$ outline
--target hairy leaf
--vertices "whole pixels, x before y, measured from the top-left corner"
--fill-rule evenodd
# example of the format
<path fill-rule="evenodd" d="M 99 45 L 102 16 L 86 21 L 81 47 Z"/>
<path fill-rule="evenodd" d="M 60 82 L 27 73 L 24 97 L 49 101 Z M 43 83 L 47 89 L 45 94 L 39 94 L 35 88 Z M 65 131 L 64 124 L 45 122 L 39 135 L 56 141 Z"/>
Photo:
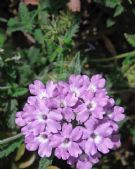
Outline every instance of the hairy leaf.
<path fill-rule="evenodd" d="M 38 169 L 47 169 L 48 166 L 52 164 L 52 159 L 46 158 L 41 158 L 40 160 Z"/>
<path fill-rule="evenodd" d="M 19 146 L 20 148 L 21 143 L 22 145 L 23 139 L 18 139 L 20 140 L 17 140 L 11 143 L 6 146 L 5 145 L 3 149 L 3 147 L 1 148 L 0 146 L 0 158 L 2 158 L 6 157 L 16 150 Z"/>

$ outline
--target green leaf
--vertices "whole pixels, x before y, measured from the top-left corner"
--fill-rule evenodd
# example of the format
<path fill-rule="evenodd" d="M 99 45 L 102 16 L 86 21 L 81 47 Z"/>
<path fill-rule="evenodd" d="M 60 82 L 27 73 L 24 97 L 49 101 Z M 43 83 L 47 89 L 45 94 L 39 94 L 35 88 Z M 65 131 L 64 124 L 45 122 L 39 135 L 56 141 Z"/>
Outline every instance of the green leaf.
<path fill-rule="evenodd" d="M 125 36 L 129 44 L 133 47 L 135 47 L 135 34 L 125 34 Z"/>
<path fill-rule="evenodd" d="M 70 69 L 71 73 L 72 74 L 80 74 L 81 72 L 81 66 L 80 57 L 80 53 L 78 52 L 73 59 L 70 64 L 71 70 Z"/>
<path fill-rule="evenodd" d="M 124 9 L 122 5 L 118 5 L 116 8 L 113 16 L 115 17 L 121 15 L 119 14 L 123 14 L 121 13 L 125 10 Z"/>
<path fill-rule="evenodd" d="M 48 158 L 41 158 L 40 160 L 38 169 L 47 169 L 48 166 L 52 164 L 52 159 Z"/>
<path fill-rule="evenodd" d="M 36 29 L 34 33 L 35 39 L 39 42 L 37 43 L 44 44 L 44 36 L 41 30 L 40 29 Z"/>
<path fill-rule="evenodd" d="M 121 3 L 120 2 L 119 0 L 105 0 L 105 4 L 107 7 L 114 8 Z"/>
<path fill-rule="evenodd" d="M 15 88 L 15 90 L 13 94 L 12 95 L 13 97 L 17 97 L 25 95 L 28 91 L 28 89 L 23 87 L 18 87 L 20 88 Z"/>
<path fill-rule="evenodd" d="M 77 32 L 78 32 L 79 28 L 79 23 L 75 24 L 72 26 L 71 27 L 67 32 L 67 33 L 70 37 L 74 37 Z"/>
<path fill-rule="evenodd" d="M 26 7 L 25 3 L 21 2 L 19 6 L 19 14 L 21 21 L 27 22 L 30 21 L 30 16 L 27 6 Z"/>
<path fill-rule="evenodd" d="M 10 33 L 18 31 L 23 31 L 25 29 L 23 24 L 17 19 L 19 18 L 10 18 L 8 22 L 8 27 L 7 32 Z"/>
<path fill-rule="evenodd" d="M 115 21 L 109 18 L 108 18 L 106 22 L 107 27 L 110 27 L 114 25 L 115 23 Z"/>
<path fill-rule="evenodd" d="M 3 147 L 2 145 L 0 148 L 0 158 L 2 158 L 6 157 L 16 150 L 19 146 L 20 148 L 21 143 L 22 145 L 23 139 L 22 138 L 20 139 L 15 141 L 11 143 L 6 146 Z"/>
<path fill-rule="evenodd" d="M 30 12 L 28 10 L 27 6 L 23 3 L 21 2 L 19 6 L 19 13 L 17 17 L 11 18 L 9 19 L 8 24 L 8 30 L 6 30 L 10 33 L 17 31 L 28 32 L 30 32 L 32 29 L 32 20 L 30 16 Z"/>
<path fill-rule="evenodd" d="M 40 54 L 40 49 L 33 46 L 28 49 L 30 50 L 26 50 L 26 53 L 29 60 L 30 65 L 37 64 L 41 57 Z"/>
<path fill-rule="evenodd" d="M 11 99 L 8 103 L 7 110 L 7 114 L 8 120 L 7 118 L 8 127 L 12 129 L 14 129 L 16 125 L 15 124 L 15 119 L 16 115 L 17 107 L 18 104 L 16 99 Z"/>
<path fill-rule="evenodd" d="M 4 46 L 3 45 L 6 39 L 6 37 L 4 33 L 0 31 L 0 48 Z"/>

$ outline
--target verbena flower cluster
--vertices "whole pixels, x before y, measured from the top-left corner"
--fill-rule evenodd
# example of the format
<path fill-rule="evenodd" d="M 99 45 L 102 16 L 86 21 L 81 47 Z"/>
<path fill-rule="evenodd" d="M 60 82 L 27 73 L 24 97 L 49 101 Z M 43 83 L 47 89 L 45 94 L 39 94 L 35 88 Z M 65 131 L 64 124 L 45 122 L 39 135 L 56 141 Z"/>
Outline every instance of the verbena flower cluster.
<path fill-rule="evenodd" d="M 59 159 L 67 160 L 68 164 L 76 166 L 77 169 L 90 169 L 94 164 L 98 162 L 102 154 L 106 154 L 112 149 L 117 149 L 120 145 L 120 141 L 118 131 L 119 130 L 118 123 L 119 122 L 124 119 L 124 108 L 116 105 L 114 99 L 108 96 L 105 86 L 106 80 L 99 74 L 93 75 L 90 79 L 87 75 L 71 75 L 67 82 L 62 81 L 55 83 L 53 81 L 49 81 L 45 86 L 40 80 L 35 80 L 34 83 L 29 85 L 29 89 L 32 96 L 28 97 L 27 103 L 24 106 L 23 111 L 17 112 L 16 117 L 16 124 L 21 127 L 21 131 L 25 137 L 26 148 L 31 151 L 38 151 L 39 156 L 44 157 L 49 157 L 53 154 Z"/>

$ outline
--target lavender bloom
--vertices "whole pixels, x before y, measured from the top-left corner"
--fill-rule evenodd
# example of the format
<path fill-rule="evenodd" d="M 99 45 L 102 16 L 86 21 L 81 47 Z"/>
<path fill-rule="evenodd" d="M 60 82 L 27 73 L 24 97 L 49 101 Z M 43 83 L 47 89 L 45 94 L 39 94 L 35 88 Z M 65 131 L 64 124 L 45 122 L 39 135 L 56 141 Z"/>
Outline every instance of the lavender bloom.
<path fill-rule="evenodd" d="M 89 120 L 85 123 L 87 133 L 85 133 L 87 138 L 86 142 L 85 143 L 84 150 L 88 155 L 90 155 L 88 154 L 93 155 L 97 153 L 97 151 L 101 152 L 105 154 L 109 152 L 110 151 L 108 150 L 113 148 L 113 143 L 110 137 L 111 137 L 111 136 L 113 132 L 113 128 L 111 127 L 111 123 L 109 121 L 105 123 L 101 123 L 97 120 L 91 119 Z"/>
<path fill-rule="evenodd" d="M 102 76 L 103 75 L 98 74 L 97 75 L 93 75 L 91 78 L 90 83 L 88 87 L 88 90 L 95 93 L 96 92 L 99 90 L 106 90 L 104 89 L 103 89 L 105 85 L 106 81 L 105 80 Z"/>
<path fill-rule="evenodd" d="M 41 157 L 50 157 L 52 153 L 52 147 L 50 143 L 51 134 L 50 134 L 46 132 L 43 132 L 41 133 L 37 136 L 35 136 L 31 134 L 25 137 L 25 140 L 26 148 L 31 151 L 34 151 L 38 149 L 38 153 L 40 156 Z"/>
<path fill-rule="evenodd" d="M 82 96 L 83 100 L 82 104 L 81 104 L 77 107 L 75 111 L 77 112 L 77 120 L 81 122 L 85 122 L 90 116 L 92 116 L 99 119 L 103 119 L 103 115 L 105 114 L 104 107 L 106 106 L 108 98 L 107 96 L 103 94 L 103 96 L 101 92 L 99 95 L 98 93 L 95 97 L 93 93 L 89 93 L 87 92 Z"/>
<path fill-rule="evenodd" d="M 34 84 L 30 84 L 29 87 L 30 93 L 36 96 L 40 99 L 44 98 L 48 97 L 46 98 L 53 97 L 54 96 L 54 92 L 56 88 L 56 84 L 52 81 L 48 81 L 46 85 L 46 86 L 42 84 L 44 83 L 40 82 L 42 81 L 36 80 L 35 79 Z"/>
<path fill-rule="evenodd" d="M 108 153 L 112 149 L 117 149 L 120 145 L 119 128 L 118 123 L 125 118 L 124 111 L 123 107 L 117 106 L 114 100 L 108 96 L 105 86 L 105 80 L 101 75 L 97 74 L 92 76 L 91 78 L 85 75 L 71 75 L 67 82 L 62 81 L 55 83 L 53 81 L 49 81 L 45 86 L 40 80 L 35 80 L 34 83 L 29 85 L 29 89 L 32 96 L 28 97 L 26 104 L 24 106 L 22 111 L 17 112 L 16 117 L 16 124 L 21 127 L 21 131 L 25 138 L 26 148 L 30 151 L 35 151 L 37 150 L 40 157 L 50 157 L 53 152 L 56 157 L 60 159 L 66 160 L 70 165 L 74 165 L 78 169 L 90 169 L 94 164 L 98 162 L 101 155 L 100 153 L 104 154 Z"/>
<path fill-rule="evenodd" d="M 71 75 L 69 79 L 69 91 L 70 89 L 71 93 L 74 93 L 76 97 L 81 97 L 81 96 L 83 93 L 85 89 L 86 91 L 90 82 L 89 77 L 85 75 L 80 76 L 82 75 Z"/>
<path fill-rule="evenodd" d="M 38 134 L 46 129 L 46 130 L 54 133 L 58 133 L 56 132 L 61 129 L 61 126 L 59 121 L 62 119 L 62 115 L 55 110 L 51 110 L 51 112 L 47 107 L 45 103 L 45 100 L 38 100 L 35 106 L 33 106 L 26 104 L 24 108 L 24 112 L 23 112 L 21 117 L 16 119 L 17 124 L 19 125 L 21 125 L 20 123 L 18 124 L 18 121 L 24 119 L 26 125 L 22 128 L 23 135 L 24 134 L 28 134 L 26 133 L 32 132 L 36 134 Z"/>
<path fill-rule="evenodd" d="M 73 129 L 71 124 L 65 124 L 62 126 L 62 130 L 60 134 L 55 135 L 53 139 L 55 140 L 55 147 L 57 144 L 57 147 L 55 151 L 55 155 L 59 158 L 63 158 L 61 159 L 66 160 L 71 156 L 76 157 L 78 157 L 78 155 L 82 153 L 82 151 L 78 143 L 78 142 L 81 137 L 82 133 L 79 127 L 78 129 L 77 127 Z"/>
<path fill-rule="evenodd" d="M 99 161 L 98 156 L 99 155 L 92 156 L 88 156 L 88 155 L 84 153 L 80 155 L 77 161 L 76 165 L 76 169 L 91 169 L 93 165 L 97 163 Z"/>

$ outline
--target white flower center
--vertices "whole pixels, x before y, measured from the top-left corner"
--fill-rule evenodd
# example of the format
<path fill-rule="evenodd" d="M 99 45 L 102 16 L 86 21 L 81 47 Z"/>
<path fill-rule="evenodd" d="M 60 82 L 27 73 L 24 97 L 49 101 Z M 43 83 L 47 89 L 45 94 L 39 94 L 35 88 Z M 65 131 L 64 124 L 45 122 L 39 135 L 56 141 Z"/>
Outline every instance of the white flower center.
<path fill-rule="evenodd" d="M 94 140 L 96 144 L 99 144 L 101 141 L 101 136 L 97 135 L 96 134 Z"/>
<path fill-rule="evenodd" d="M 87 103 L 87 108 L 91 111 L 95 109 L 97 105 L 98 104 L 94 101 L 91 101 L 88 105 Z"/>
<path fill-rule="evenodd" d="M 79 97 L 80 93 L 78 89 L 74 87 L 71 87 L 72 94 L 73 92 L 75 95 L 75 97 Z"/>
<path fill-rule="evenodd" d="M 101 136 L 95 133 L 94 133 L 90 135 L 90 139 L 93 139 L 96 144 L 99 144 L 101 140 Z"/>
<path fill-rule="evenodd" d="M 41 122 L 45 122 L 47 119 L 47 115 L 42 113 L 43 112 L 40 112 L 37 117 L 40 123 Z"/>
<path fill-rule="evenodd" d="M 45 134 L 40 134 L 37 138 L 40 143 L 47 143 L 49 140 L 47 135 Z"/>
<path fill-rule="evenodd" d="M 61 100 L 60 103 L 60 108 L 62 108 L 66 107 L 66 102 L 63 100 Z"/>
<path fill-rule="evenodd" d="M 39 95 L 39 99 L 44 99 L 42 98 L 46 97 L 46 93 L 45 92 L 41 92 Z"/>
<path fill-rule="evenodd" d="M 96 92 L 97 89 L 95 85 L 91 84 L 90 84 L 88 88 L 88 90 L 93 91 L 91 92 Z"/>
<path fill-rule="evenodd" d="M 62 144 L 61 145 L 62 147 L 66 149 L 66 148 L 70 147 L 71 143 L 71 142 L 69 138 L 65 138 Z"/>

